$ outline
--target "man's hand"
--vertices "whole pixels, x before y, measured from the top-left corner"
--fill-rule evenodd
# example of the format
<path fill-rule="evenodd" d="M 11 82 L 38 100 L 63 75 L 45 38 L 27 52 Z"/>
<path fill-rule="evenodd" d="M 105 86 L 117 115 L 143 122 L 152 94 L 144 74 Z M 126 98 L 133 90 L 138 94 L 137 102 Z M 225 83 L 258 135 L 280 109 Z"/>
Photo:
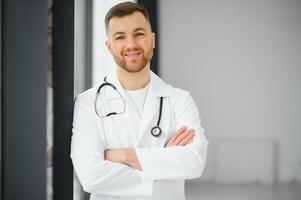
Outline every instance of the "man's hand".
<path fill-rule="evenodd" d="M 104 156 L 105 160 L 109 160 L 110 161 L 119 163 L 126 164 L 136 169 L 141 170 L 142 170 L 142 168 L 138 159 L 134 148 L 120 148 L 116 149 L 111 149 L 107 150 L 104 152 Z M 165 147 L 178 146 L 184 146 L 192 142 L 194 135 L 194 129 L 188 129 L 184 126 L 174 133 L 167 143 L 166 143 Z"/>
<path fill-rule="evenodd" d="M 182 127 L 172 135 L 172 136 L 167 142 L 165 146 L 165 147 L 178 146 L 184 146 L 192 142 L 194 135 L 194 129 L 188 129 L 186 128 L 188 127 L 184 126 Z"/>
<path fill-rule="evenodd" d="M 106 150 L 104 153 L 105 160 L 109 160 L 109 161 L 121 163 L 126 164 L 136 169 L 141 170 L 142 170 L 142 168 L 138 159 L 134 148 L 118 148 L 120 149 L 116 149 Z"/>

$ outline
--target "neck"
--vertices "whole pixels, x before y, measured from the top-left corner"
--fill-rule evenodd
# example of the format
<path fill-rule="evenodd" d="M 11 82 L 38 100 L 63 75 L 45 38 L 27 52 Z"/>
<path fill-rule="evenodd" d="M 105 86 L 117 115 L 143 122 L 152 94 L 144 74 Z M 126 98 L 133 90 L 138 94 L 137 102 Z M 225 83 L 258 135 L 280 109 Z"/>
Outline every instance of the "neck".
<path fill-rule="evenodd" d="M 122 85 L 125 90 L 136 90 L 144 88 L 150 81 L 150 66 L 149 64 L 146 66 L 139 72 L 132 73 L 128 72 L 122 68 L 121 67 L 117 67 L 117 76 Z"/>

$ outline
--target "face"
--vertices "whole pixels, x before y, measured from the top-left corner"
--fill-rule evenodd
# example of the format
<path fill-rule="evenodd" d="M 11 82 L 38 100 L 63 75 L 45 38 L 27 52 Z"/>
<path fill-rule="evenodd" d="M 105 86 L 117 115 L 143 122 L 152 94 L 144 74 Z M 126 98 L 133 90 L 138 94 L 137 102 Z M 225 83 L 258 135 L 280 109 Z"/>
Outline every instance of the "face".
<path fill-rule="evenodd" d="M 149 63 L 153 55 L 153 50 L 155 46 L 155 35 L 151 32 L 151 28 L 149 22 L 145 18 L 140 12 L 135 12 L 132 14 L 127 16 L 121 17 L 113 17 L 109 22 L 107 33 L 107 40 L 106 45 L 109 51 L 113 57 L 117 65 L 122 68 L 128 72 L 133 73 L 138 72 L 145 68 Z"/>

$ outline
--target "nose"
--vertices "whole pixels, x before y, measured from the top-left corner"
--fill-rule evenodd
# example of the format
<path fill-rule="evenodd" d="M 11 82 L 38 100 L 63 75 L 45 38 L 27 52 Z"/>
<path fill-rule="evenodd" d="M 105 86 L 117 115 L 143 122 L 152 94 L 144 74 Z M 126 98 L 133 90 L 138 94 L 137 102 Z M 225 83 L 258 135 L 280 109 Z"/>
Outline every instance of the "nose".
<path fill-rule="evenodd" d="M 137 47 L 137 43 L 134 37 L 128 37 L 127 41 L 126 42 L 126 50 L 132 50 L 136 48 Z"/>

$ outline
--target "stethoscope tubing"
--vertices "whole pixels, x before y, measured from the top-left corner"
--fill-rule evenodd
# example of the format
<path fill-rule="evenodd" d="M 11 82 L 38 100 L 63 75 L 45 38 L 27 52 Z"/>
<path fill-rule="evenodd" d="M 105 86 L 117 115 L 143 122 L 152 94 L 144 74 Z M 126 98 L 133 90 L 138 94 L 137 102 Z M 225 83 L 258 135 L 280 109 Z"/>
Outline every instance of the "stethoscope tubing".
<path fill-rule="evenodd" d="M 161 119 L 162 112 L 163 102 L 163 97 L 160 97 L 160 104 L 159 111 L 159 115 L 157 123 L 158 128 L 159 127 Z"/>
<path fill-rule="evenodd" d="M 159 137 L 161 135 L 162 131 L 160 127 L 160 123 L 162 114 L 163 102 L 163 97 L 160 97 L 160 102 L 159 113 L 158 120 L 156 126 L 151 129 L 151 134 L 155 137 Z"/>
<path fill-rule="evenodd" d="M 104 77 L 104 81 L 98 88 L 96 94 L 94 105 L 95 112 L 99 118 L 100 117 L 103 118 L 108 117 L 114 115 L 121 114 L 125 112 L 126 106 L 125 102 L 121 95 L 116 86 L 106 80 L 107 77 Z M 105 86 L 109 86 L 111 87 L 119 94 L 123 101 L 124 107 L 123 111 L 119 113 L 115 112 L 111 112 L 107 114 L 102 116 L 98 113 L 97 108 L 97 102 L 98 98 L 100 95 L 100 90 Z M 159 114 L 156 126 L 155 126 L 151 129 L 151 133 L 154 137 L 158 137 L 161 135 L 162 131 L 160 127 L 160 123 L 162 114 L 163 102 L 163 97 L 160 97 L 160 101 Z"/>

